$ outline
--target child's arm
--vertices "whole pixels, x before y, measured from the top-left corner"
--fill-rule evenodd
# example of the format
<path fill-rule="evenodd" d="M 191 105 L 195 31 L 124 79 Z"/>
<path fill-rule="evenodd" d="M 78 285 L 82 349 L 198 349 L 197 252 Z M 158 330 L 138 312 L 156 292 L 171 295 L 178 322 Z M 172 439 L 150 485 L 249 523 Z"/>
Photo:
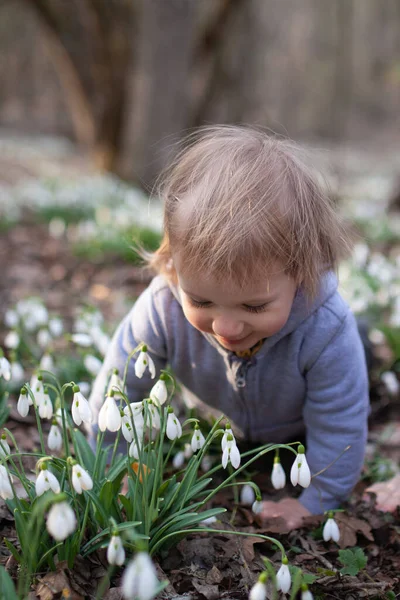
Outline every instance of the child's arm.
<path fill-rule="evenodd" d="M 128 399 L 132 402 L 140 401 L 146 397 L 157 380 L 161 369 L 165 368 L 167 359 L 167 349 L 164 318 L 166 313 L 164 303 L 169 301 L 170 295 L 165 284 L 160 283 L 160 278 L 156 278 L 148 288 L 142 293 L 129 313 L 120 324 L 112 339 L 104 360 L 103 365 L 94 383 L 89 402 L 93 413 L 93 423 L 88 432 L 92 445 L 97 435 L 97 423 L 99 411 L 104 401 L 107 383 L 112 369 L 117 368 L 122 380 L 126 362 L 130 354 L 141 341 L 146 344 L 151 357 L 155 363 L 156 377 L 153 381 L 147 369 L 141 379 L 135 376 L 134 365 L 138 354 L 131 358 L 127 374 L 126 387 Z M 113 435 L 106 435 L 107 441 L 112 441 Z"/>
<path fill-rule="evenodd" d="M 364 351 L 353 314 L 348 313 L 339 329 L 309 368 L 306 375 L 307 387 L 307 396 L 304 409 L 307 443 L 307 458 L 312 474 L 316 473 L 338 459 L 334 464 L 313 480 L 311 486 L 304 491 L 299 499 L 303 506 L 313 513 L 320 513 L 328 509 L 338 507 L 341 502 L 347 499 L 358 479 L 362 468 L 367 437 L 367 420 L 369 408 L 368 381 Z M 347 445 L 352 447 L 341 456 Z"/>

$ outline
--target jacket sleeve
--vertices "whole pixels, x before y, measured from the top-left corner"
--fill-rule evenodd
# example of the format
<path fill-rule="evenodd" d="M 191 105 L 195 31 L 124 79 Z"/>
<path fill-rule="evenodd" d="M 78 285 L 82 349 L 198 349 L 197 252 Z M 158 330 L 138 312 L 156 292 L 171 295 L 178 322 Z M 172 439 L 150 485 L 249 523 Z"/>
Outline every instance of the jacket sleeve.
<path fill-rule="evenodd" d="M 323 469 L 327 469 L 312 480 L 311 486 L 304 491 L 298 500 L 311 512 L 317 514 L 338 507 L 342 501 L 346 500 L 357 482 L 362 468 L 367 438 L 367 422 L 369 407 L 368 378 L 364 350 L 358 332 L 356 321 L 351 313 L 347 314 L 341 326 L 306 373 L 307 394 L 304 410 L 304 419 L 307 440 L 306 455 L 312 475 Z"/>
<path fill-rule="evenodd" d="M 92 447 L 95 447 L 98 428 L 97 424 L 99 411 L 105 399 L 105 394 L 110 375 L 114 368 L 118 369 L 121 379 L 129 356 L 137 345 L 143 342 L 147 345 L 149 353 L 154 362 L 156 370 L 156 378 L 152 381 L 148 369 L 141 378 L 136 377 L 134 367 L 137 354 L 130 359 L 127 372 L 126 389 L 130 402 L 137 402 L 148 396 L 149 392 L 156 381 L 161 369 L 165 368 L 167 360 L 167 347 L 164 323 L 163 306 L 163 295 L 165 295 L 165 288 L 151 284 L 139 297 L 129 313 L 120 324 L 115 333 L 108 349 L 101 369 L 95 380 L 89 400 L 93 415 L 93 423 L 88 428 L 89 441 Z M 105 442 L 108 444 L 113 443 L 116 435 L 106 431 Z"/>

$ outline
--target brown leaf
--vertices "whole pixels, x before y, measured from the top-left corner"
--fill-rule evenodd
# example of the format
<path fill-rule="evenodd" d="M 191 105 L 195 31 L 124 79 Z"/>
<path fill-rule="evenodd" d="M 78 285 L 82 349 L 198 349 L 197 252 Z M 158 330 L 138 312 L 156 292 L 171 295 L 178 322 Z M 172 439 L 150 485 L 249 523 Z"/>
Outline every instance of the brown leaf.
<path fill-rule="evenodd" d="M 357 544 L 357 533 L 360 533 L 370 541 L 374 542 L 374 537 L 371 530 L 371 526 L 365 521 L 343 513 L 337 513 L 335 518 L 339 526 L 340 536 L 339 544 L 340 548 L 353 547 Z"/>
<path fill-rule="evenodd" d="M 243 556 L 246 562 L 247 563 L 251 563 L 255 556 L 254 544 L 259 543 L 265 543 L 265 540 L 257 537 L 246 537 L 241 540 L 241 544 Z"/>
<path fill-rule="evenodd" d="M 376 483 L 372 485 L 365 490 L 365 494 L 376 494 L 376 509 L 386 512 L 394 512 L 399 505 L 400 507 L 400 474 L 398 474 L 388 481 Z"/>
<path fill-rule="evenodd" d="M 206 576 L 206 580 L 205 580 L 207 584 L 213 585 L 217 584 L 221 582 L 223 578 L 223 576 L 220 570 L 214 565 L 210 571 L 208 572 Z"/>
<path fill-rule="evenodd" d="M 213 585 L 205 584 L 194 578 L 193 581 L 193 585 L 197 591 L 207 598 L 207 600 L 219 600 L 220 596 L 218 585 Z"/>
<path fill-rule="evenodd" d="M 42 600 L 52 600 L 58 594 L 62 594 L 63 600 L 84 600 L 84 597 L 74 591 L 71 587 L 68 577 L 64 571 L 58 571 L 54 572 L 50 572 L 42 578 L 36 589 L 36 595 Z"/>

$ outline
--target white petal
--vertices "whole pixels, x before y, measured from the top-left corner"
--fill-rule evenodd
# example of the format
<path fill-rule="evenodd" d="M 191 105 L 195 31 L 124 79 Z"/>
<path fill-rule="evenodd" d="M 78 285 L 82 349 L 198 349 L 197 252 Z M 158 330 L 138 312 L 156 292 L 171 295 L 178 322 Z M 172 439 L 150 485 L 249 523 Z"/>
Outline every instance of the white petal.
<path fill-rule="evenodd" d="M 222 460 L 222 465 L 225 470 L 226 468 L 228 463 L 229 455 L 229 447 L 228 449 L 227 445 L 223 451 Z"/>
<path fill-rule="evenodd" d="M 305 453 L 299 456 L 301 456 L 301 465 L 299 470 L 298 481 L 301 486 L 305 488 L 309 487 L 309 486 L 311 482 L 311 474 L 306 458 Z"/>
<path fill-rule="evenodd" d="M 81 426 L 82 420 L 79 408 L 79 399 L 76 399 L 74 394 L 71 411 L 72 417 L 74 422 L 79 428 L 80 424 Z"/>
<path fill-rule="evenodd" d="M 29 399 L 27 394 L 20 394 L 17 405 L 17 409 L 18 413 L 23 417 L 26 417 L 29 411 L 29 405 L 30 407 Z"/>
<path fill-rule="evenodd" d="M 276 577 L 277 589 L 284 593 L 288 593 L 290 589 L 291 585 L 291 577 L 288 565 L 282 564 L 278 572 Z"/>
<path fill-rule="evenodd" d="M 135 363 L 135 374 L 138 378 L 142 378 L 143 375 L 145 371 L 147 365 L 146 362 L 146 353 L 145 353 L 141 351 Z"/>
<path fill-rule="evenodd" d="M 230 453 L 230 459 L 232 466 L 236 469 L 240 466 L 241 458 L 240 453 L 235 443 L 231 446 Z"/>
<path fill-rule="evenodd" d="M 258 500 L 257 500 L 253 503 L 252 508 L 252 512 L 255 514 L 259 514 L 262 512 L 263 508 L 263 502 Z"/>
<path fill-rule="evenodd" d="M 107 560 L 109 564 L 121 566 L 125 560 L 125 552 L 120 536 L 112 536 L 108 546 L 107 553 Z"/>
<path fill-rule="evenodd" d="M 65 502 L 61 502 L 53 505 L 50 509 L 48 514 L 46 526 L 48 531 L 56 541 L 63 541 L 76 529 L 76 517 L 71 507 Z"/>
<path fill-rule="evenodd" d="M 291 468 L 290 477 L 292 485 L 295 486 L 298 484 L 299 480 L 299 459 L 300 455 L 298 453 Z"/>
<path fill-rule="evenodd" d="M 172 464 L 175 469 L 179 469 L 183 466 L 185 462 L 185 458 L 184 453 L 183 451 L 178 451 L 173 458 L 172 463 Z"/>
<path fill-rule="evenodd" d="M 250 591 L 249 600 L 265 600 L 267 596 L 266 595 L 266 588 L 265 584 L 260 581 L 258 581 L 251 589 Z"/>
<path fill-rule="evenodd" d="M 47 443 L 50 450 L 55 450 L 57 451 L 61 449 L 62 445 L 62 441 L 61 434 L 60 430 L 57 425 L 52 425 L 49 432 L 48 439 Z"/>
<path fill-rule="evenodd" d="M 121 417 L 120 412 L 113 397 L 109 397 L 109 403 L 107 413 L 107 429 L 112 432 L 115 432 L 119 430 L 121 426 Z"/>
<path fill-rule="evenodd" d="M 4 458 L 10 455 L 11 451 L 10 447 L 8 443 L 5 439 L 0 438 L 0 456 Z"/>
<path fill-rule="evenodd" d="M 54 493 L 58 494 L 60 491 L 60 486 L 58 481 L 54 474 L 47 470 L 46 471 L 46 476 L 49 486 Z"/>
<path fill-rule="evenodd" d="M 98 417 L 98 425 L 101 432 L 104 432 L 107 428 L 107 414 L 108 408 L 107 399 L 103 404 L 99 412 Z"/>
<path fill-rule="evenodd" d="M 243 486 L 242 487 L 240 495 L 240 500 L 243 505 L 250 506 L 254 503 L 255 499 L 255 493 L 253 487 L 247 484 Z"/>
<path fill-rule="evenodd" d="M 154 363 L 151 357 L 148 354 L 149 369 L 150 375 L 152 379 L 154 379 L 156 375 L 156 372 Z"/>
<path fill-rule="evenodd" d="M 271 477 L 271 481 L 274 488 L 278 490 L 284 488 L 286 483 L 286 477 L 285 472 L 281 464 L 282 463 L 274 463 L 272 472 Z"/>
<path fill-rule="evenodd" d="M 45 474 L 43 470 L 41 470 L 36 480 L 35 487 L 37 497 L 38 496 L 42 495 L 43 493 L 49 489 L 48 484 L 45 479 Z"/>
<path fill-rule="evenodd" d="M 158 380 L 150 392 L 150 397 L 154 402 L 160 406 L 166 402 L 168 397 L 168 393 L 165 381 L 161 380 Z"/>
<path fill-rule="evenodd" d="M 314 600 L 314 596 L 312 594 L 309 590 L 306 590 L 302 592 L 301 596 L 301 600 Z"/>

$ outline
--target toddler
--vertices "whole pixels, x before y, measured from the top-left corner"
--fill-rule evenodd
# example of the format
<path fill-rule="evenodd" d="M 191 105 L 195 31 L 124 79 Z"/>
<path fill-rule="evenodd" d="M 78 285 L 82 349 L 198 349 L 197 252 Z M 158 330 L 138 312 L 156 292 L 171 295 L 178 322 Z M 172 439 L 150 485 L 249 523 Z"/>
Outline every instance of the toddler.
<path fill-rule="evenodd" d="M 292 143 L 271 137 L 253 127 L 217 126 L 199 130 L 189 140 L 161 182 L 160 193 L 165 204 L 163 240 L 158 250 L 147 258 L 158 274 L 117 329 L 91 394 L 91 406 L 96 415 L 104 399 L 105 384 L 113 367 L 123 371 L 127 357 L 139 342 L 145 343 L 158 371 L 169 364 L 186 394 L 226 415 L 243 433 L 245 440 L 262 443 L 293 441 L 305 434 L 308 463 L 313 474 L 334 463 L 314 480 L 298 499 L 264 503 L 263 516 L 283 516 L 292 527 L 305 515 L 335 508 L 346 499 L 357 481 L 362 466 L 367 434 L 368 384 L 364 353 L 353 315 L 337 291 L 336 266 L 347 249 L 345 232 L 330 202 Z M 153 384 L 147 371 L 140 380 L 135 376 L 133 359 L 128 369 L 127 392 L 131 403 L 147 397 Z"/>

